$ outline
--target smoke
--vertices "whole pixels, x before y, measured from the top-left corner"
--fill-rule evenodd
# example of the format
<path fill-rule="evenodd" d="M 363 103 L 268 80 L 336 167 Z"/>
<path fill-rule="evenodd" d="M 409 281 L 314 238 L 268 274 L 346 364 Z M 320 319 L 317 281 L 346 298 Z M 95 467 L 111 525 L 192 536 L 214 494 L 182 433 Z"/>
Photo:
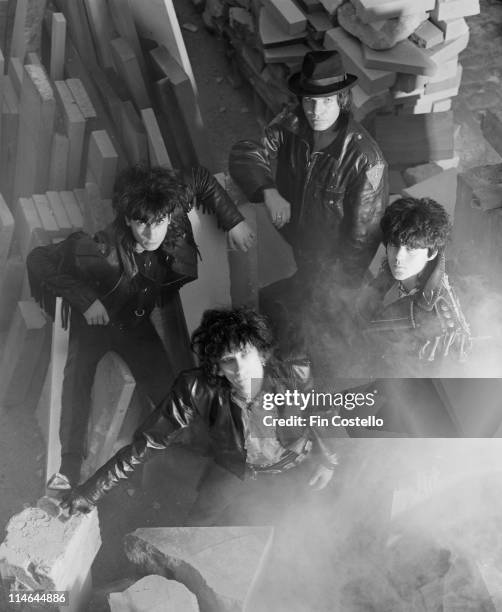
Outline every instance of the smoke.
<path fill-rule="evenodd" d="M 247 608 L 247 612 L 363 612 L 382 612 L 449 609 L 493 612 L 501 602 L 496 590 L 496 579 L 502 579 L 502 440 L 340 440 L 342 464 L 329 491 L 311 494 L 301 501 L 297 490 L 290 491 L 292 503 L 277 525 L 273 548 L 264 573 Z M 402 502 L 397 506 L 394 501 L 400 497 Z"/>
<path fill-rule="evenodd" d="M 459 359 L 460 338 L 454 342 L 447 357 L 441 357 L 439 349 L 433 360 L 419 358 L 419 346 L 413 344 L 422 336 L 412 330 L 370 332 L 365 329 L 367 324 L 358 313 L 361 293 L 356 289 L 348 289 L 327 280 L 313 292 L 308 312 L 302 321 L 305 331 L 306 345 L 311 354 L 320 386 L 333 386 L 343 379 L 418 377 L 502 377 L 502 290 L 491 285 L 486 278 L 478 275 L 470 275 L 462 278 L 460 282 L 449 281 L 459 299 L 461 309 L 470 328 L 472 337 L 472 348 L 469 352 L 466 360 Z"/>

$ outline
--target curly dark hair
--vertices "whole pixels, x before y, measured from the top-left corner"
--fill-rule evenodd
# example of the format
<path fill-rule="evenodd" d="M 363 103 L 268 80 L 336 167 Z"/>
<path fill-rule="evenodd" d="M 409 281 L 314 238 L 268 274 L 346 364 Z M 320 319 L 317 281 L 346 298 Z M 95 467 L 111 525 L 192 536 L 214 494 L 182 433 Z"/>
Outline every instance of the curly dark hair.
<path fill-rule="evenodd" d="M 178 206 L 188 210 L 187 191 L 186 187 L 174 171 L 163 167 L 149 167 L 145 165 L 136 165 L 125 169 L 117 175 L 115 182 L 112 203 L 118 219 L 124 221 L 126 217 L 131 220 L 146 222 L 159 222 L 174 211 Z"/>
<path fill-rule="evenodd" d="M 250 344 L 257 348 L 261 355 L 266 359 L 271 355 L 274 347 L 274 338 L 267 319 L 250 308 L 242 307 L 233 309 L 211 309 L 204 312 L 200 325 L 192 334 L 191 345 L 199 360 L 199 364 L 210 383 L 215 384 L 218 379 L 219 359 L 228 351 Z"/>
<path fill-rule="evenodd" d="M 449 217 L 442 205 L 430 198 L 402 197 L 388 206 L 380 222 L 384 245 L 405 246 L 412 248 L 427 248 L 430 255 L 435 251 L 442 251 L 445 247 L 450 234 L 451 226 Z"/>

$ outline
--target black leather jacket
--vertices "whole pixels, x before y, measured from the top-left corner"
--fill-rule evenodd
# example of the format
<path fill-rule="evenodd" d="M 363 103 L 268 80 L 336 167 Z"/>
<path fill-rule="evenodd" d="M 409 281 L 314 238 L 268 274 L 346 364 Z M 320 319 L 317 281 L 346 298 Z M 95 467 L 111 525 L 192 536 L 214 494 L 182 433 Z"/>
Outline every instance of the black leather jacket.
<path fill-rule="evenodd" d="M 379 222 L 388 201 L 387 165 L 377 145 L 368 133 L 346 113 L 341 114 L 334 127 L 336 133 L 334 139 L 326 148 L 316 152 L 312 150 L 312 131 L 300 110 L 292 111 L 285 110 L 268 125 L 261 142 L 240 141 L 232 149 L 229 161 L 230 174 L 251 202 L 263 201 L 263 190 L 275 186 L 281 195 L 292 204 L 291 221 L 281 230 L 286 239 L 292 244 L 298 264 L 314 262 L 318 267 L 340 260 L 346 275 L 360 281 L 376 251 L 380 240 Z M 277 160 L 275 179 L 272 170 L 273 159 Z"/>
<path fill-rule="evenodd" d="M 408 295 L 397 293 L 394 300 L 391 296 L 388 304 L 384 304 L 384 298 L 392 288 L 398 291 L 398 286 L 385 260 L 379 274 L 373 282 L 362 290 L 356 305 L 370 348 L 369 354 L 381 357 L 395 376 L 418 376 L 432 373 L 422 371 L 427 364 L 438 363 L 445 358 L 462 361 L 466 359 L 472 345 L 470 328 L 464 316 L 458 299 L 446 273 L 444 252 L 430 262 L 424 271 L 422 284 L 418 291 Z M 375 375 L 388 375 L 388 372 L 376 371 Z M 378 359 L 373 361 L 373 366 L 377 366 Z M 423 367 L 419 367 L 420 361 Z"/>
<path fill-rule="evenodd" d="M 242 478 L 246 468 L 242 414 L 242 409 L 232 402 L 230 388 L 223 383 L 218 383 L 214 386 L 209 384 L 201 369 L 195 369 L 181 373 L 175 382 L 170 394 L 155 410 L 137 432 L 133 443 L 123 448 L 83 484 L 78 487 L 78 493 L 94 504 L 108 491 L 132 474 L 137 465 L 144 463 L 157 451 L 176 445 L 188 445 L 202 453 L 214 457 L 215 461 Z M 338 463 L 334 448 L 336 439 L 330 436 L 330 428 L 294 426 L 278 427 L 274 430 L 283 448 L 290 450 L 291 461 L 295 461 L 294 457 L 313 445 L 313 452 L 317 452 L 319 462 L 330 468 Z M 309 361 L 279 362 L 272 360 L 266 366 L 264 389 L 268 392 L 283 392 L 287 390 L 310 391 L 312 384 Z M 295 413 L 292 408 L 277 407 L 278 417 L 285 417 Z M 298 413 L 307 418 L 313 411 L 308 408 Z M 285 466 L 281 460 L 281 470 L 292 466 Z"/>
<path fill-rule="evenodd" d="M 166 265 L 166 280 L 160 285 L 143 274 L 138 284 L 138 270 L 133 254 L 134 242 L 129 228 L 118 220 L 92 237 L 82 232 L 76 232 L 60 243 L 36 248 L 28 255 L 27 264 L 32 295 L 52 317 L 56 295 L 62 297 L 66 316 L 69 305 L 78 312 L 84 313 L 96 299 L 100 299 L 106 307 L 112 322 L 127 316 L 126 311 L 140 308 L 147 314 L 154 304 L 185 284 L 197 278 L 197 248 L 187 214 L 193 206 L 202 207 L 204 211 L 215 213 L 220 227 L 227 231 L 242 221 L 243 217 L 225 191 L 211 174 L 204 167 L 195 167 L 186 175 L 180 175 L 186 186 L 186 205 L 177 207 L 173 213 L 166 237 L 158 250 L 160 261 Z M 139 298 L 142 304 L 135 304 Z"/>

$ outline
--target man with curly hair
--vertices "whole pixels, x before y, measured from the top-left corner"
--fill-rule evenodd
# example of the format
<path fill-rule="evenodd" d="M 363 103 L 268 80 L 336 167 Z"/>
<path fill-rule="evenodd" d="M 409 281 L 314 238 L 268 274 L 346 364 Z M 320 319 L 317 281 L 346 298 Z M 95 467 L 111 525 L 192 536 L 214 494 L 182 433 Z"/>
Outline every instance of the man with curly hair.
<path fill-rule="evenodd" d="M 264 416 L 281 418 L 294 417 L 294 407 L 278 404 L 270 410 L 263 401 L 271 394 L 312 389 L 308 359 L 278 360 L 274 355 L 274 342 L 267 319 L 251 310 L 242 308 L 230 310 L 210 310 L 205 312 L 200 326 L 193 334 L 192 345 L 199 359 L 200 367 L 180 374 L 169 393 L 138 431 L 132 444 L 122 449 L 82 485 L 74 489 L 64 504 L 71 512 L 89 511 L 105 493 L 130 477 L 137 466 L 146 462 L 160 451 L 178 445 L 187 445 L 215 458 L 200 486 L 198 500 L 187 522 L 194 525 L 229 524 L 259 520 L 255 512 L 257 505 L 271 503 L 271 512 L 278 512 L 280 504 L 287 501 L 286 491 L 293 491 L 297 499 L 310 488 L 323 489 L 331 479 L 338 459 L 333 449 L 334 440 L 326 436 L 322 429 L 308 426 L 311 409 L 302 412 L 306 425 L 292 419 L 290 426 L 272 426 L 265 423 Z"/>
<path fill-rule="evenodd" d="M 63 324 L 70 323 L 69 347 L 63 383 L 60 434 L 62 457 L 60 472 L 64 486 L 78 482 L 82 460 L 85 454 L 92 385 L 97 365 L 102 356 L 109 351 L 117 352 L 128 365 L 138 385 L 155 405 L 165 396 L 176 374 L 184 366 L 171 363 L 161 341 L 150 320 L 150 314 L 156 304 L 168 309 L 170 322 L 168 337 L 181 361 L 186 354 L 191 361 L 187 333 L 178 293 L 179 288 L 197 278 L 197 252 L 188 213 L 195 204 L 216 215 L 220 227 L 229 234 L 229 241 L 245 251 L 253 242 L 252 232 L 232 201 L 206 168 L 196 167 L 185 175 L 162 167 L 133 166 L 119 174 L 114 187 L 113 204 L 116 215 L 114 222 L 93 236 L 77 231 L 59 244 L 38 247 L 29 254 L 27 264 L 32 294 L 52 316 L 56 297 L 63 297 Z"/>
<path fill-rule="evenodd" d="M 431 372 L 434 365 L 449 357 L 461 361 L 465 360 L 471 344 L 470 330 L 445 270 L 445 253 L 451 227 L 448 215 L 442 206 L 433 199 L 405 197 L 392 203 L 386 210 L 380 223 L 387 257 L 377 278 L 361 292 L 358 302 L 358 309 L 366 324 L 366 332 L 373 345 L 372 356 L 381 356 L 389 372 L 415 376 Z M 382 365 L 377 359 L 370 367 L 378 367 Z"/>

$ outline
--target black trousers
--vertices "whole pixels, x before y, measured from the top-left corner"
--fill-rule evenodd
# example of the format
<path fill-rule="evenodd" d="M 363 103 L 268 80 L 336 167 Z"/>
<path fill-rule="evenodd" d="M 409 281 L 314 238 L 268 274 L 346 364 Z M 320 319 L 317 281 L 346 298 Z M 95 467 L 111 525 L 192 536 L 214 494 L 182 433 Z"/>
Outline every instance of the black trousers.
<path fill-rule="evenodd" d="M 197 498 L 188 516 L 186 525 L 193 526 L 267 525 L 274 524 L 283 519 L 289 509 L 302 507 L 313 494 L 308 482 L 312 474 L 315 464 L 310 457 L 300 464 L 278 474 L 266 473 L 257 474 L 255 478 L 248 472 L 242 479 L 226 469 L 213 462 L 210 463 L 199 485 Z"/>
<path fill-rule="evenodd" d="M 91 403 L 91 392 L 98 361 L 109 351 L 114 351 L 125 361 L 136 381 L 137 387 L 150 398 L 155 405 L 165 397 L 170 389 L 176 372 L 153 325 L 148 317 L 134 329 L 124 330 L 112 325 L 103 326 L 87 325 L 79 313 L 73 313 L 71 321 L 68 354 L 65 368 L 62 395 L 62 409 L 60 425 L 60 437 L 64 465 L 64 455 L 71 455 L 81 459 L 86 453 L 87 432 Z"/>

